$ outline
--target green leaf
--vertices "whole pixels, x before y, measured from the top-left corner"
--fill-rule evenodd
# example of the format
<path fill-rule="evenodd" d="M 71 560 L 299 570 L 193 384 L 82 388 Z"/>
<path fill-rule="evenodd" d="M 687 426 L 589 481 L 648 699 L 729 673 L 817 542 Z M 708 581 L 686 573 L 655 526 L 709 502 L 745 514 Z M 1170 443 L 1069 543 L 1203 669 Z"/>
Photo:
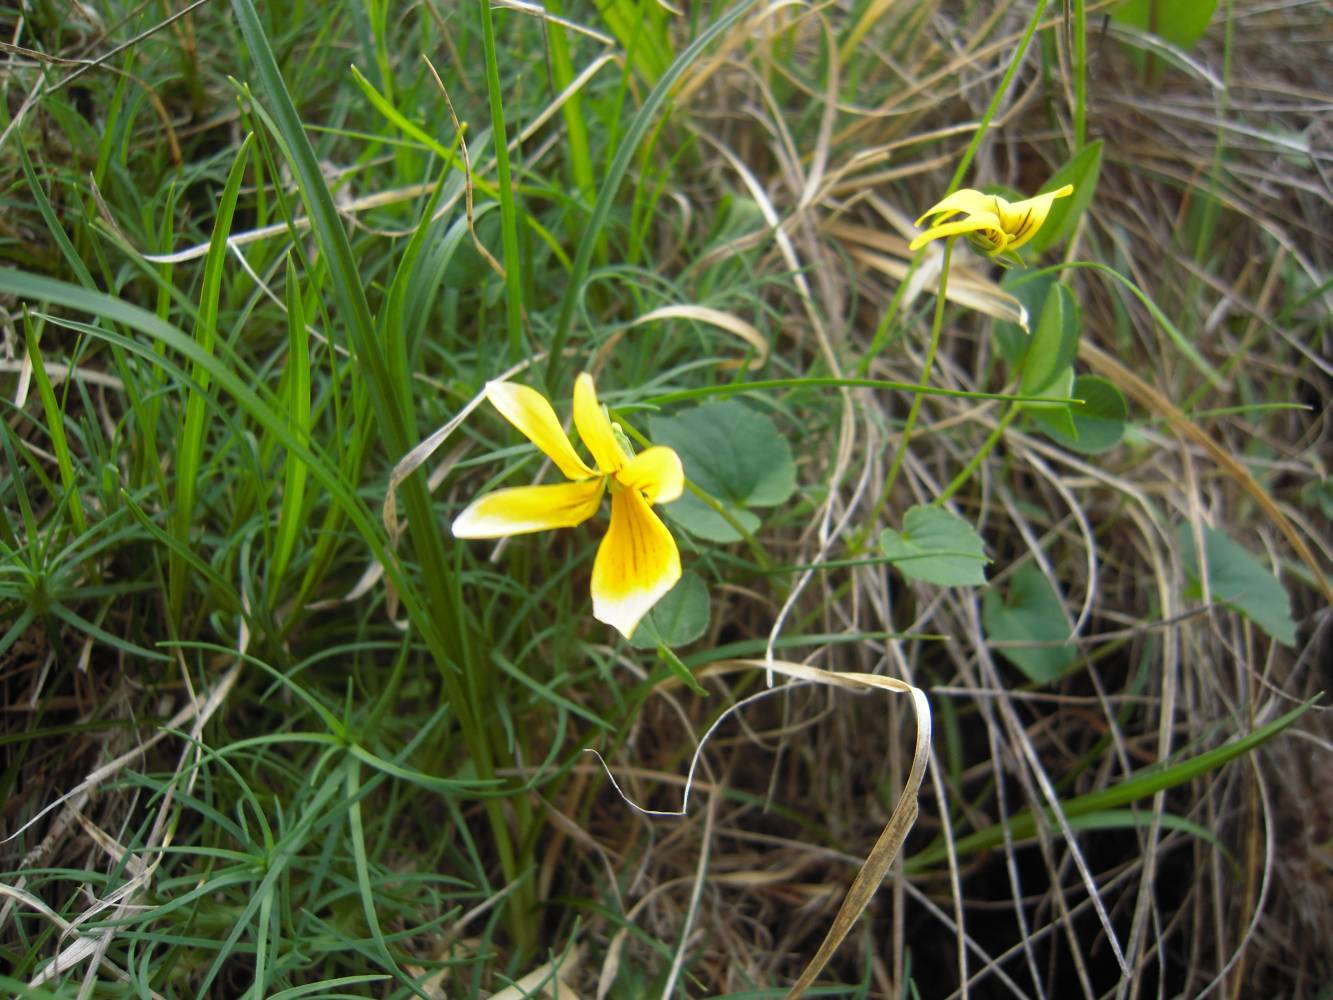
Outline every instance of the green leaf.
<path fill-rule="evenodd" d="M 1075 831 L 1086 831 L 1146 828 L 1151 824 L 1152 814 L 1150 810 L 1110 809 L 1093 812 L 1068 819 L 1070 828 Z M 1214 832 L 1181 816 L 1171 813 L 1162 813 L 1160 819 L 1162 828 L 1181 832 L 1204 841 L 1224 855 L 1230 856 L 1226 846 Z"/>
<path fill-rule="evenodd" d="M 1111 11 L 1112 19 L 1148 31 L 1162 39 L 1187 51 L 1193 47 L 1206 30 L 1217 7 L 1217 0 L 1125 0 Z"/>
<path fill-rule="evenodd" d="M 1059 433 L 1069 439 L 1077 439 L 1078 431 L 1073 417 L 1071 404 L 1055 402 L 1049 403 L 1034 403 L 1023 404 L 1027 414 L 1037 420 L 1043 428 Z M 1053 396 L 1071 397 L 1075 381 L 1072 366 L 1062 370 L 1042 391 Z"/>
<path fill-rule="evenodd" d="M 768 418 L 736 401 L 706 403 L 670 416 L 651 415 L 648 421 L 653 442 L 673 447 L 681 457 L 686 476 L 696 486 L 716 499 L 746 531 L 754 531 L 760 520 L 744 508 L 774 506 L 787 500 L 795 490 L 795 466 L 787 441 Z M 696 497 L 688 493 L 662 509 L 689 531 L 712 541 L 736 541 L 740 536 L 732 525 Z"/>
<path fill-rule="evenodd" d="M 1006 599 L 993 587 L 986 591 L 983 600 L 983 624 L 988 640 L 998 642 L 1064 643 L 1057 645 L 1042 645 L 1002 647 L 997 651 L 1036 683 L 1049 683 L 1058 679 L 1078 660 L 1077 646 L 1067 643 L 1071 633 L 1059 595 L 1039 568 L 1027 562 L 1015 572 Z"/>
<path fill-rule="evenodd" d="M 1049 292 L 1056 282 L 1057 276 L 1054 271 L 1037 271 L 1021 268 L 1011 268 L 1005 272 L 1000 283 L 1001 288 L 1018 299 L 1027 313 L 1029 328 L 1025 329 L 1017 324 L 1001 321 L 995 323 L 994 330 L 1000 353 L 1011 366 L 1017 367 L 1022 361 L 1028 350 L 1030 333 L 1040 317 Z"/>
<path fill-rule="evenodd" d="M 629 641 L 637 649 L 651 649 L 663 644 L 669 647 L 683 646 L 699 638 L 707 628 L 709 620 L 709 600 L 706 584 L 696 573 L 686 571 L 673 588 L 664 595 L 639 624 Z"/>
<path fill-rule="evenodd" d="M 973 586 L 985 584 L 984 565 L 991 561 L 985 555 L 983 541 L 972 525 L 962 518 L 946 510 L 931 506 L 916 506 L 906 512 L 901 533 L 890 528 L 882 531 L 879 544 L 884 554 L 904 576 L 943 586 Z"/>
<path fill-rule="evenodd" d="M 656 648 L 659 655 L 670 671 L 680 679 L 686 686 L 699 695 L 707 697 L 708 693 L 694 676 L 690 670 L 674 651 L 663 643 L 659 643 Z"/>
<path fill-rule="evenodd" d="M 1038 193 L 1049 192 L 1070 183 L 1075 187 L 1072 194 L 1054 201 L 1045 222 L 1021 252 L 1036 255 L 1072 235 L 1078 221 L 1091 202 L 1098 182 L 1103 142 L 1099 140 L 1084 147 L 1071 160 L 1052 175 Z"/>
<path fill-rule="evenodd" d="M 1292 617 L 1289 595 L 1273 574 L 1251 553 L 1221 530 L 1204 526 L 1203 536 L 1207 560 L 1208 580 L 1212 600 L 1228 607 L 1247 617 L 1277 641 L 1288 646 L 1295 645 L 1296 623 Z M 1186 590 L 1186 597 L 1198 599 L 1202 597 L 1201 579 L 1193 532 L 1188 524 L 1181 524 L 1179 538 L 1185 554 L 1185 564 L 1190 583 Z"/>
<path fill-rule="evenodd" d="M 1311 481 L 1302 491 L 1300 495 L 1303 502 L 1320 510 L 1324 517 L 1333 519 L 1333 477 L 1326 477 L 1319 481 Z"/>
<path fill-rule="evenodd" d="M 1070 416 L 1076 433 L 1071 436 L 1066 428 L 1048 419 L 1049 411 L 1035 410 L 1031 413 L 1046 434 L 1057 442 L 1072 450 L 1087 454 L 1099 454 L 1114 448 L 1124 436 L 1128 411 L 1124 396 L 1114 384 L 1099 376 L 1081 375 L 1074 380 L 1070 394 L 1083 402 L 1062 408 Z"/>
<path fill-rule="evenodd" d="M 1077 301 L 1068 287 L 1058 282 L 1047 296 L 1024 362 L 1019 391 L 1023 395 L 1057 395 L 1051 388 L 1072 364 L 1076 355 L 1081 323 Z"/>
<path fill-rule="evenodd" d="M 586 222 L 582 226 L 578 249 L 566 280 L 559 313 L 549 341 L 549 359 L 546 379 L 548 391 L 560 385 L 558 376 L 564 355 L 564 347 L 573 324 L 576 305 L 582 301 L 586 291 L 593 254 L 604 238 L 612 212 L 620 193 L 620 187 L 634 160 L 641 154 L 640 145 L 657 122 L 658 114 L 669 101 L 676 85 L 712 42 L 726 33 L 746 14 L 755 0 L 741 0 L 700 32 L 689 45 L 664 71 L 638 109 L 616 144 L 616 153 L 600 182 L 598 198 Z"/>
<path fill-rule="evenodd" d="M 1223 766 L 1262 745 L 1293 724 L 1313 707 L 1317 697 L 1302 704 L 1265 726 L 1204 753 L 1153 765 L 1115 784 L 1062 802 L 1061 809 L 1068 820 L 1123 806 L 1220 770 Z M 1004 822 L 958 838 L 948 847 L 937 844 L 920 851 L 908 859 L 905 869 L 909 874 L 926 870 L 952 855 L 965 856 L 1009 842 L 1023 840 L 1035 835 L 1037 826 L 1036 816 L 1028 809 L 1010 817 Z M 1050 810 L 1043 810 L 1048 823 L 1052 820 Z"/>
<path fill-rule="evenodd" d="M 761 523 L 760 518 L 750 511 L 736 508 L 724 501 L 720 503 L 727 516 L 710 507 L 700 498 L 687 491 L 679 499 L 661 507 L 668 519 L 699 539 L 719 543 L 729 543 L 743 540 L 743 536 L 733 524 L 732 520 L 746 535 L 753 535 Z"/>

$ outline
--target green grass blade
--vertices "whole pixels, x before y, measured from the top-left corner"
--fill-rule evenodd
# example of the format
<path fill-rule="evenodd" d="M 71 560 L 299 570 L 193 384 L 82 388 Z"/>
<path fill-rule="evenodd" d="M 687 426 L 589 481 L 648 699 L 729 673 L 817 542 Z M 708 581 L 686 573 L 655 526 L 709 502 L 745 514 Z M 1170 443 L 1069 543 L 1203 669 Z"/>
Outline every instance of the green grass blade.
<path fill-rule="evenodd" d="M 208 399 L 209 371 L 207 366 L 196 364 L 192 372 L 197 388 L 188 391 L 185 418 L 176 442 L 175 457 L 176 482 L 170 531 L 181 547 L 189 547 L 192 527 L 196 516 L 195 505 L 201 469 Z M 204 355 L 212 358 L 223 269 L 227 254 L 227 240 L 247 162 L 251 136 L 247 136 L 234 160 L 221 196 L 204 269 L 195 339 Z M 173 548 L 168 557 L 168 604 L 170 620 L 183 632 L 182 614 L 189 581 L 187 565 Z"/>
<path fill-rule="evenodd" d="M 285 403 L 293 434 L 304 444 L 308 441 L 312 423 L 309 337 L 301 288 L 295 265 L 289 260 L 286 280 L 288 328 L 288 345 Z M 271 604 L 277 603 L 284 577 L 304 520 L 303 511 L 308 468 L 298 455 L 287 452 L 284 463 L 284 485 L 272 560 L 267 575 Z"/>
<path fill-rule="evenodd" d="M 214 588 L 212 596 L 225 612 L 233 614 L 238 613 L 243 609 L 240 597 L 231 583 L 227 580 L 195 552 L 191 546 L 181 544 L 177 538 L 156 524 L 129 493 L 122 489 L 119 494 L 122 501 L 142 528 L 167 549 L 178 556 L 197 574 Z"/>
<path fill-rule="evenodd" d="M 416 428 L 405 398 L 409 387 L 398 385 L 391 376 L 385 348 L 376 330 L 352 248 L 314 152 L 251 0 L 233 0 L 233 11 L 269 104 L 279 141 L 296 177 L 305 207 L 329 273 L 339 314 L 351 337 L 358 366 L 364 371 L 376 422 L 391 455 L 404 455 L 415 444 Z M 457 669 L 469 670 L 459 642 L 465 621 L 448 585 L 449 565 L 423 476 L 415 475 L 402 485 L 402 494 L 415 553 L 421 564 L 429 615 L 415 602 L 409 602 L 409 611 L 430 647 L 480 766 L 489 772 L 491 756 L 488 743 L 473 723 L 478 711 L 456 682 Z M 400 335 L 399 331 L 385 331 L 390 336 Z M 403 580 L 404 589 L 416 589 Z"/>
<path fill-rule="evenodd" d="M 32 367 L 33 377 L 41 400 L 53 451 L 56 457 L 62 486 L 66 495 L 66 504 L 74 532 L 82 535 L 87 529 L 78 483 L 64 426 L 64 414 L 58 403 L 40 351 L 38 336 L 25 310 L 23 323 L 27 353 Z"/>
<path fill-rule="evenodd" d="M 333 995 L 331 991 L 338 987 L 351 986 L 381 982 L 393 978 L 383 974 L 364 974 L 348 976 L 306 984 L 278 991 L 270 995 L 269 1000 L 299 1000 L 303 997 L 312 996 L 328 997 Z M 347 994 L 358 996 L 362 994 Z"/>
<path fill-rule="evenodd" d="M 1311 699 L 1257 730 L 1205 753 L 1159 768 L 1152 768 L 1109 787 L 1068 800 L 1060 806 L 1068 819 L 1120 808 L 1217 770 L 1230 761 L 1264 744 L 1294 723 L 1313 707 L 1316 699 Z M 1005 829 L 998 824 L 957 839 L 955 852 L 961 856 L 997 847 L 1005 842 Z M 1008 823 L 1009 835 L 1015 841 L 1035 836 L 1038 821 L 1030 810 L 1012 816 Z M 948 857 L 944 845 L 932 847 L 907 860 L 906 868 L 910 873 L 924 870 Z"/>
<path fill-rule="evenodd" d="M 709 25 L 663 73 L 632 120 L 601 183 L 598 197 L 587 223 L 581 229 L 578 250 L 565 290 L 552 336 L 546 378 L 548 394 L 558 390 L 564 349 L 571 327 L 576 304 L 582 296 L 596 246 L 601 239 L 621 184 L 643 140 L 653 126 L 658 113 L 667 101 L 671 91 L 689 67 L 697 60 L 713 41 L 730 29 L 753 5 L 756 0 L 741 0 L 736 6 Z"/>
<path fill-rule="evenodd" d="M 0 291 L 32 301 L 55 303 L 72 310 L 106 318 L 139 331 L 206 370 L 213 385 L 227 394 L 245 414 L 272 431 L 285 448 L 296 453 L 352 521 L 375 557 L 385 565 L 386 573 L 414 615 L 422 615 L 421 609 L 408 605 L 415 593 L 402 577 L 400 567 L 387 548 L 383 530 L 373 512 L 349 487 L 335 467 L 295 436 L 270 393 L 246 380 L 249 375 L 238 373 L 207 352 L 175 326 L 157 319 L 156 315 L 124 301 L 46 277 L 0 267 Z M 127 340 L 105 330 L 61 321 L 121 346 L 162 367 L 184 384 L 190 376 L 156 353 L 154 345 Z"/>
<path fill-rule="evenodd" d="M 510 363 L 517 363 L 523 356 L 523 291 L 522 266 L 517 237 L 517 216 L 520 209 L 511 175 L 502 96 L 491 6 L 491 0 L 475 0 L 482 32 L 484 65 L 495 149 L 499 200 L 500 205 L 505 289 L 505 307 Z"/>

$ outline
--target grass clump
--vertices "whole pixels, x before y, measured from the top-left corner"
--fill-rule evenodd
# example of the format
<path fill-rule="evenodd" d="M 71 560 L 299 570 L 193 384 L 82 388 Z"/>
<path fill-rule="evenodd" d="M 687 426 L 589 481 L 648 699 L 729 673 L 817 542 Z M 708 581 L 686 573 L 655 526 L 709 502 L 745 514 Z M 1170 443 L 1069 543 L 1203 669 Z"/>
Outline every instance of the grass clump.
<path fill-rule="evenodd" d="M 1322 155 L 1310 137 L 1328 83 L 1297 59 L 1315 5 L 1184 4 L 1207 25 L 1138 22 L 1131 5 L 869 3 L 834 9 L 759 5 L 264 4 L 22 8 L 4 50 L 0 539 L 0 986 L 22 996 L 784 996 L 1099 996 L 1125 992 L 1304 995 L 1325 981 L 1328 796 L 1320 784 L 1328 616 L 1327 271 Z M 485 383 L 505 377 L 564 405 L 578 372 L 590 371 L 627 447 L 670 446 L 688 478 L 682 498 L 661 507 L 686 577 L 625 640 L 590 615 L 600 523 L 488 543 L 453 539 L 448 526 L 483 492 L 560 478 L 482 399 Z M 970 239 L 911 249 L 921 211 L 966 188 Z M 1008 217 L 1035 195 L 1047 218 Z"/>

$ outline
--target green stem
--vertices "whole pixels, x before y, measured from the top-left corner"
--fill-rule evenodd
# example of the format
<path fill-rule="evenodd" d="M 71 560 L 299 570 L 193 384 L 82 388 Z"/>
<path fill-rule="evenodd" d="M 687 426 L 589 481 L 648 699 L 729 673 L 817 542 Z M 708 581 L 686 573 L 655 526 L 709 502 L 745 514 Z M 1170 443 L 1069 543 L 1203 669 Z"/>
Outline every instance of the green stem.
<path fill-rule="evenodd" d="M 1074 152 L 1081 150 L 1086 140 L 1086 0 L 1074 0 L 1074 24 L 1075 46 L 1074 61 L 1075 83 L 1074 132 Z"/>
<path fill-rule="evenodd" d="M 956 237 L 951 237 L 946 240 L 928 349 L 919 382 L 922 387 L 928 385 L 940 339 L 952 253 Z M 924 396 L 918 392 L 914 397 L 895 452 L 875 513 L 870 520 L 874 521 L 886 503 L 906 454 L 907 448 Z"/>
<path fill-rule="evenodd" d="M 945 193 L 946 196 L 956 191 L 973 158 L 1017 71 L 1021 64 L 1046 8 L 1048 0 L 1038 0 L 1030 20 L 1018 48 L 998 86 L 987 109 L 980 122 L 977 130 L 959 162 L 949 186 Z"/>
<path fill-rule="evenodd" d="M 500 206 L 506 293 L 506 322 L 510 361 L 515 364 L 523 358 L 522 315 L 523 297 L 522 276 L 517 231 L 517 206 L 511 176 L 500 79 L 490 0 L 478 0 L 478 10 L 482 28 L 486 77 L 497 169 L 497 184 Z"/>
<path fill-rule="evenodd" d="M 961 159 L 945 192 L 945 198 L 957 190 L 1009 88 L 1025 56 L 1049 0 L 1039 0 L 1017 49 Z M 908 273 L 900 284 L 857 370 L 857 375 L 864 378 L 874 359 L 883 348 L 905 292 L 921 259 L 921 254 L 916 254 L 910 263 Z M 1077 0 L 1076 13 L 1083 13 L 1083 0 Z"/>
<path fill-rule="evenodd" d="M 1012 403 L 999 422 L 978 451 L 933 502 L 934 506 L 940 506 L 958 491 L 969 480 L 981 463 L 997 444 L 1004 432 L 1021 411 L 1021 405 Z"/>
<path fill-rule="evenodd" d="M 908 271 L 899 285 L 870 343 L 857 368 L 857 376 L 862 378 L 866 376 L 872 363 L 886 344 L 888 335 L 906 292 L 924 256 L 919 253 L 914 255 L 909 265 Z"/>

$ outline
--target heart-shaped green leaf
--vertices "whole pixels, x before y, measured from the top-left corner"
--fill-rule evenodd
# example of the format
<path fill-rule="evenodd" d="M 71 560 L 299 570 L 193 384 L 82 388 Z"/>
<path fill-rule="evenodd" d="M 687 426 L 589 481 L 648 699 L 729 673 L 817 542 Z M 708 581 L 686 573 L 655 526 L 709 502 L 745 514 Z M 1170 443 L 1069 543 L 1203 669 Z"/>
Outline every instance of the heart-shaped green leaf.
<path fill-rule="evenodd" d="M 1075 433 L 1071 435 L 1065 423 L 1049 419 L 1049 411 L 1041 410 L 1030 411 L 1045 433 L 1054 440 L 1072 450 L 1087 454 L 1099 454 L 1114 448 L 1124 436 L 1127 416 L 1127 405 L 1123 395 L 1114 384 L 1098 376 L 1080 375 L 1073 382 L 1070 394 L 1082 402 L 1064 408 L 1071 418 Z"/>
<path fill-rule="evenodd" d="M 1007 643 L 1034 643 L 1029 646 L 1001 646 L 997 651 L 1036 683 L 1050 683 L 1060 678 L 1077 662 L 1077 647 L 1067 642 L 1072 636 L 1058 593 L 1039 568 L 1028 562 L 1015 571 L 1006 596 L 1002 597 L 997 588 L 988 588 L 983 597 L 983 626 L 988 640 Z"/>
<path fill-rule="evenodd" d="M 1289 595 L 1280 582 L 1254 555 L 1221 530 L 1204 526 L 1203 534 L 1210 594 L 1213 601 L 1227 606 L 1249 618 L 1264 631 L 1284 645 L 1293 646 L 1296 638 L 1296 624 L 1292 616 Z M 1193 532 L 1188 524 L 1181 524 L 1179 535 L 1185 558 L 1185 566 L 1190 582 L 1185 595 L 1196 600 L 1202 597 L 1201 576 Z"/>
<path fill-rule="evenodd" d="M 683 646 L 699 638 L 706 631 L 709 620 L 709 602 L 707 588 L 702 578 L 693 572 L 687 570 L 673 588 L 664 595 L 637 626 L 630 640 L 630 645 L 640 649 L 652 649 L 661 644 L 671 647 Z"/>
<path fill-rule="evenodd" d="M 945 586 L 972 586 L 985 584 L 984 567 L 989 561 L 984 552 L 984 543 L 972 525 L 962 518 L 946 510 L 930 506 L 917 506 L 907 510 L 901 532 L 890 528 L 883 531 L 880 538 L 881 551 L 905 577 Z"/>
<path fill-rule="evenodd" d="M 716 500 L 748 532 L 758 527 L 759 519 L 746 508 L 775 506 L 787 500 L 795 490 L 795 466 L 788 443 L 769 418 L 736 401 L 704 403 L 671 416 L 653 415 L 648 422 L 653 442 L 673 447 L 681 457 L 687 479 Z M 735 541 L 741 537 L 725 519 L 688 492 L 681 499 L 663 507 L 667 515 L 697 536 L 714 541 Z"/>

